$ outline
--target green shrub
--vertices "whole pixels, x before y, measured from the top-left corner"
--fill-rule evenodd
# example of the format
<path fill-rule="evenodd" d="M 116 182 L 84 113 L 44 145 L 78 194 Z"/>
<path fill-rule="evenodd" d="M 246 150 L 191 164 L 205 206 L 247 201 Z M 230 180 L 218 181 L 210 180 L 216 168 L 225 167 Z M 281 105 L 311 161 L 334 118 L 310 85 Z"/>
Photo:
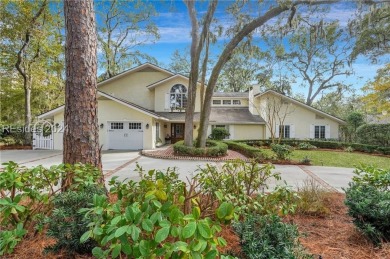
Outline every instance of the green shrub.
<path fill-rule="evenodd" d="M 390 155 L 390 147 L 379 147 L 378 146 L 377 151 L 385 155 Z"/>
<path fill-rule="evenodd" d="M 294 209 L 293 198 L 294 194 L 287 188 L 278 186 L 276 189 L 269 193 L 265 193 L 268 188 L 267 182 L 271 179 L 280 180 L 280 174 L 272 171 L 274 167 L 270 164 L 260 165 L 254 160 L 248 163 L 239 160 L 228 162 L 223 165 L 221 170 L 215 166 L 207 164 L 206 167 L 200 169 L 200 171 L 195 177 L 203 194 L 213 197 L 218 200 L 228 202 L 233 204 L 238 217 L 249 215 L 254 213 L 259 214 L 264 214 L 272 212 L 276 213 L 287 214 Z"/>
<path fill-rule="evenodd" d="M 70 190 L 80 190 L 89 185 L 93 184 L 100 178 L 101 174 L 99 170 L 91 166 L 82 164 L 68 165 L 63 164 L 46 168 L 39 166 L 32 168 L 27 168 L 19 165 L 11 161 L 2 165 L 6 165 L 0 175 L 0 203 L 0 225 L 5 226 L 11 225 L 15 226 L 21 222 L 26 228 L 37 219 L 45 215 L 51 211 L 51 206 L 50 206 L 59 184 L 65 174 L 74 174 L 74 181 L 69 187 Z"/>
<path fill-rule="evenodd" d="M 380 146 L 389 147 L 390 145 L 390 124 L 367 124 L 360 126 L 357 130 L 357 137 L 359 142 L 363 144 L 376 145 Z"/>
<path fill-rule="evenodd" d="M 11 254 L 16 246 L 22 239 L 27 232 L 23 227 L 23 223 L 19 223 L 13 230 L 6 230 L 0 231 L 0 256 L 2 256 L 6 254 Z"/>
<path fill-rule="evenodd" d="M 353 182 L 349 183 L 349 187 L 345 190 L 346 194 L 346 198 L 345 203 L 348 207 L 348 213 L 353 219 L 355 226 L 363 232 L 375 245 L 379 245 L 383 241 L 390 241 L 390 171 L 383 170 L 370 166 L 371 167 L 360 166 L 355 172 L 356 176 L 353 177 Z"/>
<path fill-rule="evenodd" d="M 221 140 L 225 139 L 230 136 L 230 134 L 228 130 L 224 128 L 216 127 L 214 128 L 213 128 L 211 133 L 210 138 L 214 140 Z"/>
<path fill-rule="evenodd" d="M 284 223 L 281 220 L 278 216 L 272 215 L 266 215 L 268 216 L 254 217 L 249 217 L 243 222 L 238 223 L 233 226 L 239 236 L 245 258 L 254 259 L 261 259 L 278 258 L 282 259 L 299 258 L 312 258 L 303 251 L 298 239 L 299 234 L 296 226 Z"/>
<path fill-rule="evenodd" d="M 93 255 L 98 258 L 117 257 L 123 254 L 130 258 L 216 258 L 220 255 L 216 247 L 226 245 L 226 241 L 220 237 L 216 237 L 217 233 L 221 231 L 220 222 L 229 223 L 234 215 L 234 208 L 230 203 L 222 202 L 218 207 L 213 209 L 215 220 L 204 216 L 200 205 L 196 202 L 199 198 L 194 191 L 194 185 L 188 189 L 184 183 L 178 179 L 178 175 L 175 170 L 169 168 L 165 173 L 157 170 L 151 170 L 146 173 L 138 166 L 137 167 L 142 179 L 138 182 L 133 181 L 119 182 L 114 178 L 109 182 L 111 194 L 118 194 L 118 200 L 114 203 L 109 203 L 106 196 L 94 195 L 92 208 L 82 209 L 82 213 L 94 220 L 89 225 L 89 230 L 81 237 L 81 241 L 85 241 L 91 238 L 99 243 L 92 251 Z"/>
<path fill-rule="evenodd" d="M 184 141 L 180 141 L 175 143 L 173 146 L 174 152 L 179 155 L 192 156 L 213 157 L 223 156 L 227 154 L 227 152 L 228 146 L 222 142 L 219 141 L 207 140 L 207 144 L 206 142 L 207 147 L 206 148 L 202 148 L 190 147 L 184 145 Z"/>
<path fill-rule="evenodd" d="M 226 143 L 228 145 L 229 149 L 236 151 L 244 155 L 249 158 L 252 158 L 259 162 L 261 162 L 269 158 L 265 152 L 264 152 L 259 148 L 253 147 L 244 143 L 237 142 L 233 141 L 227 141 L 223 142 Z"/>
<path fill-rule="evenodd" d="M 292 153 L 294 149 L 291 146 L 283 144 L 272 144 L 271 147 L 272 151 L 276 154 L 277 158 L 281 160 L 288 160 Z"/>
<path fill-rule="evenodd" d="M 297 149 L 304 150 L 309 150 L 316 149 L 317 147 L 307 142 L 301 142 L 296 145 Z"/>
<path fill-rule="evenodd" d="M 88 229 L 88 220 L 78 211 L 82 208 L 88 208 L 93 201 L 94 194 L 101 195 L 105 194 L 105 189 L 99 186 L 91 185 L 80 191 L 69 191 L 63 192 L 55 196 L 53 201 L 54 207 L 52 214 L 47 218 L 46 222 L 48 225 L 47 235 L 56 239 L 56 244 L 46 248 L 45 250 L 56 252 L 63 249 L 71 255 L 76 252 L 81 254 L 88 253 L 96 246 L 96 242 L 90 240 L 84 243 L 80 243 L 80 238 Z"/>

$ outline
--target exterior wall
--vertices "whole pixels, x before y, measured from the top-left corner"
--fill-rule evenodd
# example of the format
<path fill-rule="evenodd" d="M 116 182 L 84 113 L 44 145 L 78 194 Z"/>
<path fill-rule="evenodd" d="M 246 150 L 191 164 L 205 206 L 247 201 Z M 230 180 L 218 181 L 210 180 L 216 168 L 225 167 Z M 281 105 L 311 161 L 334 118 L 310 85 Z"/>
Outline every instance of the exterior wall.
<path fill-rule="evenodd" d="M 312 127 L 316 125 L 321 126 L 327 126 L 330 131 L 329 138 L 339 138 L 339 123 L 320 114 L 317 115 L 324 119 L 318 119 L 315 112 L 308 109 L 303 106 L 292 103 L 287 100 L 289 104 L 289 108 L 287 110 L 287 115 L 284 121 L 283 125 L 292 125 L 294 133 L 290 138 L 305 139 L 311 138 L 310 133 Z M 267 97 L 271 94 L 267 94 L 258 98 L 257 97 L 261 115 L 266 121 L 267 117 L 265 112 L 265 108 L 267 105 Z M 268 128 L 266 128 L 265 138 L 270 138 L 271 134 Z M 273 126 L 276 128 L 276 124 L 280 124 L 279 123 L 277 118 Z M 271 103 L 273 101 L 268 101 Z M 280 116 L 283 117 L 283 114 Z"/>
<path fill-rule="evenodd" d="M 155 148 L 156 139 L 155 132 L 155 121 L 152 117 L 148 115 L 124 106 L 123 105 L 111 100 L 98 100 L 98 124 L 104 123 L 104 127 L 102 128 L 99 127 L 99 143 L 102 147 L 102 150 L 107 150 L 108 146 L 108 134 L 109 126 L 108 122 L 115 121 L 129 121 L 142 122 L 143 126 L 143 143 L 144 149 L 151 149 Z M 55 132 L 54 135 L 54 149 L 59 150 L 63 150 L 63 133 Z M 62 112 L 55 115 L 54 118 L 54 126 L 57 122 L 61 126 L 64 119 L 64 113 Z M 149 130 L 144 126 L 149 123 Z"/>
<path fill-rule="evenodd" d="M 179 79 L 173 80 L 169 80 L 166 82 L 159 85 L 154 88 L 154 96 L 155 94 L 154 103 L 154 108 L 156 112 L 165 112 L 170 111 L 170 109 L 166 109 L 165 106 L 165 101 L 166 103 L 165 97 L 167 93 L 170 93 L 171 88 L 176 84 L 180 84 L 184 85 L 187 89 L 188 91 L 188 79 L 184 79 L 180 78 Z M 197 96 L 195 106 L 195 112 L 200 112 L 200 87 L 198 87 L 197 90 Z"/>
<path fill-rule="evenodd" d="M 213 107 L 249 107 L 249 99 L 247 98 L 229 97 L 213 97 L 212 100 L 221 100 L 221 105 L 216 104 L 212 104 Z M 241 101 L 241 105 L 232 105 L 234 104 L 229 105 L 225 105 L 223 104 L 223 100 L 231 100 L 233 103 L 233 100 L 239 100 Z"/>
<path fill-rule="evenodd" d="M 155 82 L 163 79 L 168 77 L 169 75 L 165 73 L 155 71 L 157 72 L 135 72 L 127 75 L 121 78 L 111 81 L 99 86 L 98 89 L 109 94 L 119 98 L 127 100 L 143 107 L 150 110 L 154 110 L 154 100 L 155 98 L 154 91 L 146 88 L 146 86 Z"/>
<path fill-rule="evenodd" d="M 265 125 L 234 125 L 234 139 L 237 140 L 241 140 L 260 139 L 264 139 L 265 135 Z"/>

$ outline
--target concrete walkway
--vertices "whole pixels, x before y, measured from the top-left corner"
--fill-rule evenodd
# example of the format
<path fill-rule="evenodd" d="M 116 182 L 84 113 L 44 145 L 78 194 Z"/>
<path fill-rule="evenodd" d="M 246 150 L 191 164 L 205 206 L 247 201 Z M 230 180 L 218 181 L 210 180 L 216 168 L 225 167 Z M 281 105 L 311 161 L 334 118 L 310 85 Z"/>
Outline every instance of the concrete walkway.
<path fill-rule="evenodd" d="M 142 156 L 136 151 L 107 151 L 102 154 L 103 170 L 107 181 L 116 175 L 119 180 L 131 179 L 136 180 L 141 179 L 135 170 L 137 162 L 146 172 L 153 169 L 165 170 L 169 167 L 176 167 L 178 171 L 180 179 L 185 180 L 192 177 L 196 174 L 200 167 L 204 167 L 207 163 L 221 167 L 224 162 L 213 162 L 190 160 L 175 160 L 159 159 Z M 282 181 L 277 182 L 273 181 L 269 183 L 271 189 L 279 184 L 284 184 L 284 180 L 290 186 L 295 189 L 299 186 L 303 185 L 305 180 L 313 179 L 320 185 L 332 191 L 337 191 L 342 192 L 342 188 L 347 187 L 352 178 L 354 169 L 350 168 L 329 167 L 315 166 L 275 165 L 275 171 L 281 173 Z M 3 163 L 11 160 L 27 167 L 33 167 L 38 165 L 42 165 L 46 167 L 61 163 L 62 159 L 62 152 L 50 150 L 5 150 L 0 152 L 0 162 Z"/>

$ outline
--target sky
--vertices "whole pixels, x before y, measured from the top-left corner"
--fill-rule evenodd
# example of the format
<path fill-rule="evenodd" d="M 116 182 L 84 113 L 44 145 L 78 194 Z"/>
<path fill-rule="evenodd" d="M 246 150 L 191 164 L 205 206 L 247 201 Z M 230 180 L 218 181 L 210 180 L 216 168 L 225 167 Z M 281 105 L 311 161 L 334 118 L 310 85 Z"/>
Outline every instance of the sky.
<path fill-rule="evenodd" d="M 171 61 L 171 56 L 175 50 L 183 51 L 189 51 L 191 42 L 190 32 L 191 26 L 187 9 L 182 1 L 153 1 L 152 3 L 156 10 L 156 16 L 151 18 L 158 27 L 160 38 L 155 42 L 148 42 L 137 49 L 157 59 L 160 65 L 167 66 Z M 376 74 L 377 69 L 383 66 L 383 63 L 371 64 L 367 57 L 359 56 L 352 66 L 355 73 L 351 76 L 342 79 L 347 83 L 351 83 L 354 89 L 359 91 L 365 85 L 367 81 L 372 80 Z M 329 11 L 324 17 L 325 20 L 339 20 L 340 25 L 345 27 L 355 11 L 352 2 L 345 1 L 331 6 Z M 226 7 L 232 2 L 228 1 L 220 1 L 215 14 L 215 17 L 222 26 L 226 28 L 232 23 L 231 19 L 226 12 Z M 250 16 L 255 16 L 265 11 L 257 9 L 256 1 L 252 1 L 246 11 Z M 221 50 L 220 46 L 227 40 L 223 38 L 216 43 L 211 49 L 211 56 L 217 57 Z M 198 1 L 196 5 L 199 15 L 203 15 L 206 11 L 207 7 L 207 1 Z M 305 90 L 298 86 L 302 81 L 297 77 L 297 82 L 293 87 L 293 92 L 298 92 L 305 93 Z M 263 44 L 260 35 L 255 35 L 255 41 L 262 49 L 266 49 Z M 266 5 L 271 5 L 273 1 L 266 1 Z M 305 10 L 298 9 L 298 12 L 305 12 Z M 271 20 L 269 24 L 276 22 Z M 288 43 L 284 41 L 287 46 L 288 49 Z"/>

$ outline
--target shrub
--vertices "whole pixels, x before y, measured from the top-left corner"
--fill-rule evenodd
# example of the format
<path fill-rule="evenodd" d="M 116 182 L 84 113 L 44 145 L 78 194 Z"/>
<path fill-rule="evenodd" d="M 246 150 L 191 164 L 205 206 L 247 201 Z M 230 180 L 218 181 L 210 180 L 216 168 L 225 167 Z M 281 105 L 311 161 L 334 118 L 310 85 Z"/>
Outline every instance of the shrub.
<path fill-rule="evenodd" d="M 356 175 L 353 178 L 353 182 L 349 183 L 349 187 L 345 190 L 346 194 L 346 198 L 345 203 L 348 207 L 348 213 L 353 219 L 355 226 L 359 229 L 376 245 L 380 245 L 381 241 L 390 241 L 390 170 L 386 171 L 370 166 L 371 167 L 360 166 L 355 172 Z"/>
<path fill-rule="evenodd" d="M 296 147 L 301 150 L 309 150 L 316 149 L 317 147 L 307 142 L 300 142 Z"/>
<path fill-rule="evenodd" d="M 207 147 L 206 148 L 202 148 L 190 147 L 184 145 L 184 141 L 180 141 L 175 143 L 173 146 L 174 151 L 176 154 L 190 156 L 195 156 L 214 157 L 223 156 L 227 154 L 227 152 L 228 146 L 222 142 L 219 141 L 207 140 L 207 144 L 206 142 Z"/>
<path fill-rule="evenodd" d="M 311 258 L 308 254 L 304 253 L 298 239 L 299 234 L 296 226 L 284 223 L 281 220 L 278 216 L 272 215 L 266 215 L 268 216 L 254 217 L 249 217 L 243 222 L 238 223 L 233 226 L 240 238 L 242 246 L 242 250 L 246 258 L 254 259 L 283 258 L 281 259 L 294 258 Z"/>
<path fill-rule="evenodd" d="M 202 217 L 202 211 L 198 203 L 199 198 L 193 186 L 187 189 L 185 184 L 178 179 L 178 175 L 174 169 L 168 169 L 165 173 L 157 170 L 151 170 L 145 174 L 138 165 L 137 169 L 142 177 L 140 181 L 119 182 L 114 178 L 109 182 L 111 193 L 118 194 L 118 201 L 114 203 L 109 203 L 106 196 L 94 195 L 92 208 L 83 209 L 82 213 L 94 220 L 89 225 L 89 230 L 81 236 L 81 241 L 85 241 L 91 238 L 97 241 L 99 245 L 92 250 L 93 255 L 98 258 L 117 257 L 124 253 L 128 258 L 217 258 L 219 254 L 216 247 L 226 245 L 226 241 L 220 237 L 216 237 L 217 233 L 221 231 L 220 222 L 229 223 L 234 214 L 234 209 L 231 204 L 223 202 L 214 210 L 215 221 L 208 217 Z"/>
<path fill-rule="evenodd" d="M 272 151 L 276 154 L 277 158 L 281 160 L 288 160 L 293 151 L 293 149 L 291 146 L 287 145 L 276 144 L 272 144 L 271 147 Z"/>
<path fill-rule="evenodd" d="M 230 134 L 228 130 L 224 128 L 216 127 L 214 128 L 213 128 L 211 133 L 210 138 L 214 140 L 221 140 L 225 139 L 230 136 Z"/>
<path fill-rule="evenodd" d="M 327 191 L 318 184 L 313 178 L 305 180 L 303 185 L 298 187 L 297 194 L 298 192 L 299 199 L 296 200 L 296 213 L 300 214 L 318 216 L 324 216 L 328 215 L 330 211 L 326 204 L 325 199 L 326 199 Z"/>
<path fill-rule="evenodd" d="M 238 217 L 249 215 L 254 213 L 259 214 L 264 214 L 272 212 L 286 214 L 294 208 L 293 200 L 292 196 L 294 195 L 288 188 L 282 187 L 278 187 L 271 193 L 264 193 L 268 188 L 267 181 L 273 179 L 280 180 L 280 174 L 272 172 L 273 166 L 270 164 L 260 166 L 257 162 L 253 160 L 249 164 L 239 160 L 225 163 L 221 169 L 208 164 L 205 168 L 201 168 L 199 173 L 195 177 L 204 195 L 215 196 L 218 200 L 228 202 L 233 204 Z"/>
<path fill-rule="evenodd" d="M 47 251 L 51 251 L 56 252 L 62 249 L 66 250 L 69 254 L 80 253 L 82 254 L 91 252 L 92 248 L 96 246 L 96 242 L 90 240 L 84 243 L 80 243 L 80 237 L 88 230 L 87 226 L 89 222 L 78 212 L 82 208 L 88 208 L 93 201 L 94 194 L 101 195 L 105 194 L 105 189 L 99 186 L 91 185 L 80 191 L 67 191 L 56 195 L 53 201 L 54 207 L 52 214 L 47 218 L 46 222 L 48 225 L 47 235 L 56 239 L 56 244 L 45 249 Z"/>
<path fill-rule="evenodd" d="M 349 146 L 345 148 L 344 149 L 345 152 L 349 152 L 350 153 L 354 151 L 354 149 L 350 146 Z"/>
<path fill-rule="evenodd" d="M 236 151 L 248 157 L 248 158 L 252 158 L 259 162 L 261 162 L 269 158 L 266 154 L 267 153 L 263 152 L 260 148 L 253 147 L 244 143 L 237 142 L 231 141 L 226 141 L 223 143 L 226 143 L 228 145 L 229 149 Z"/>
<path fill-rule="evenodd" d="M 359 142 L 364 144 L 375 145 L 381 146 L 388 147 L 390 146 L 390 124 L 367 124 L 360 126 L 357 130 L 357 137 Z"/>
<path fill-rule="evenodd" d="M 390 155 L 390 147 L 379 147 L 378 146 L 377 151 L 385 155 Z"/>
<path fill-rule="evenodd" d="M 303 157 L 303 158 L 300 162 L 303 164 L 310 165 L 311 163 L 311 159 L 307 156 Z"/>

